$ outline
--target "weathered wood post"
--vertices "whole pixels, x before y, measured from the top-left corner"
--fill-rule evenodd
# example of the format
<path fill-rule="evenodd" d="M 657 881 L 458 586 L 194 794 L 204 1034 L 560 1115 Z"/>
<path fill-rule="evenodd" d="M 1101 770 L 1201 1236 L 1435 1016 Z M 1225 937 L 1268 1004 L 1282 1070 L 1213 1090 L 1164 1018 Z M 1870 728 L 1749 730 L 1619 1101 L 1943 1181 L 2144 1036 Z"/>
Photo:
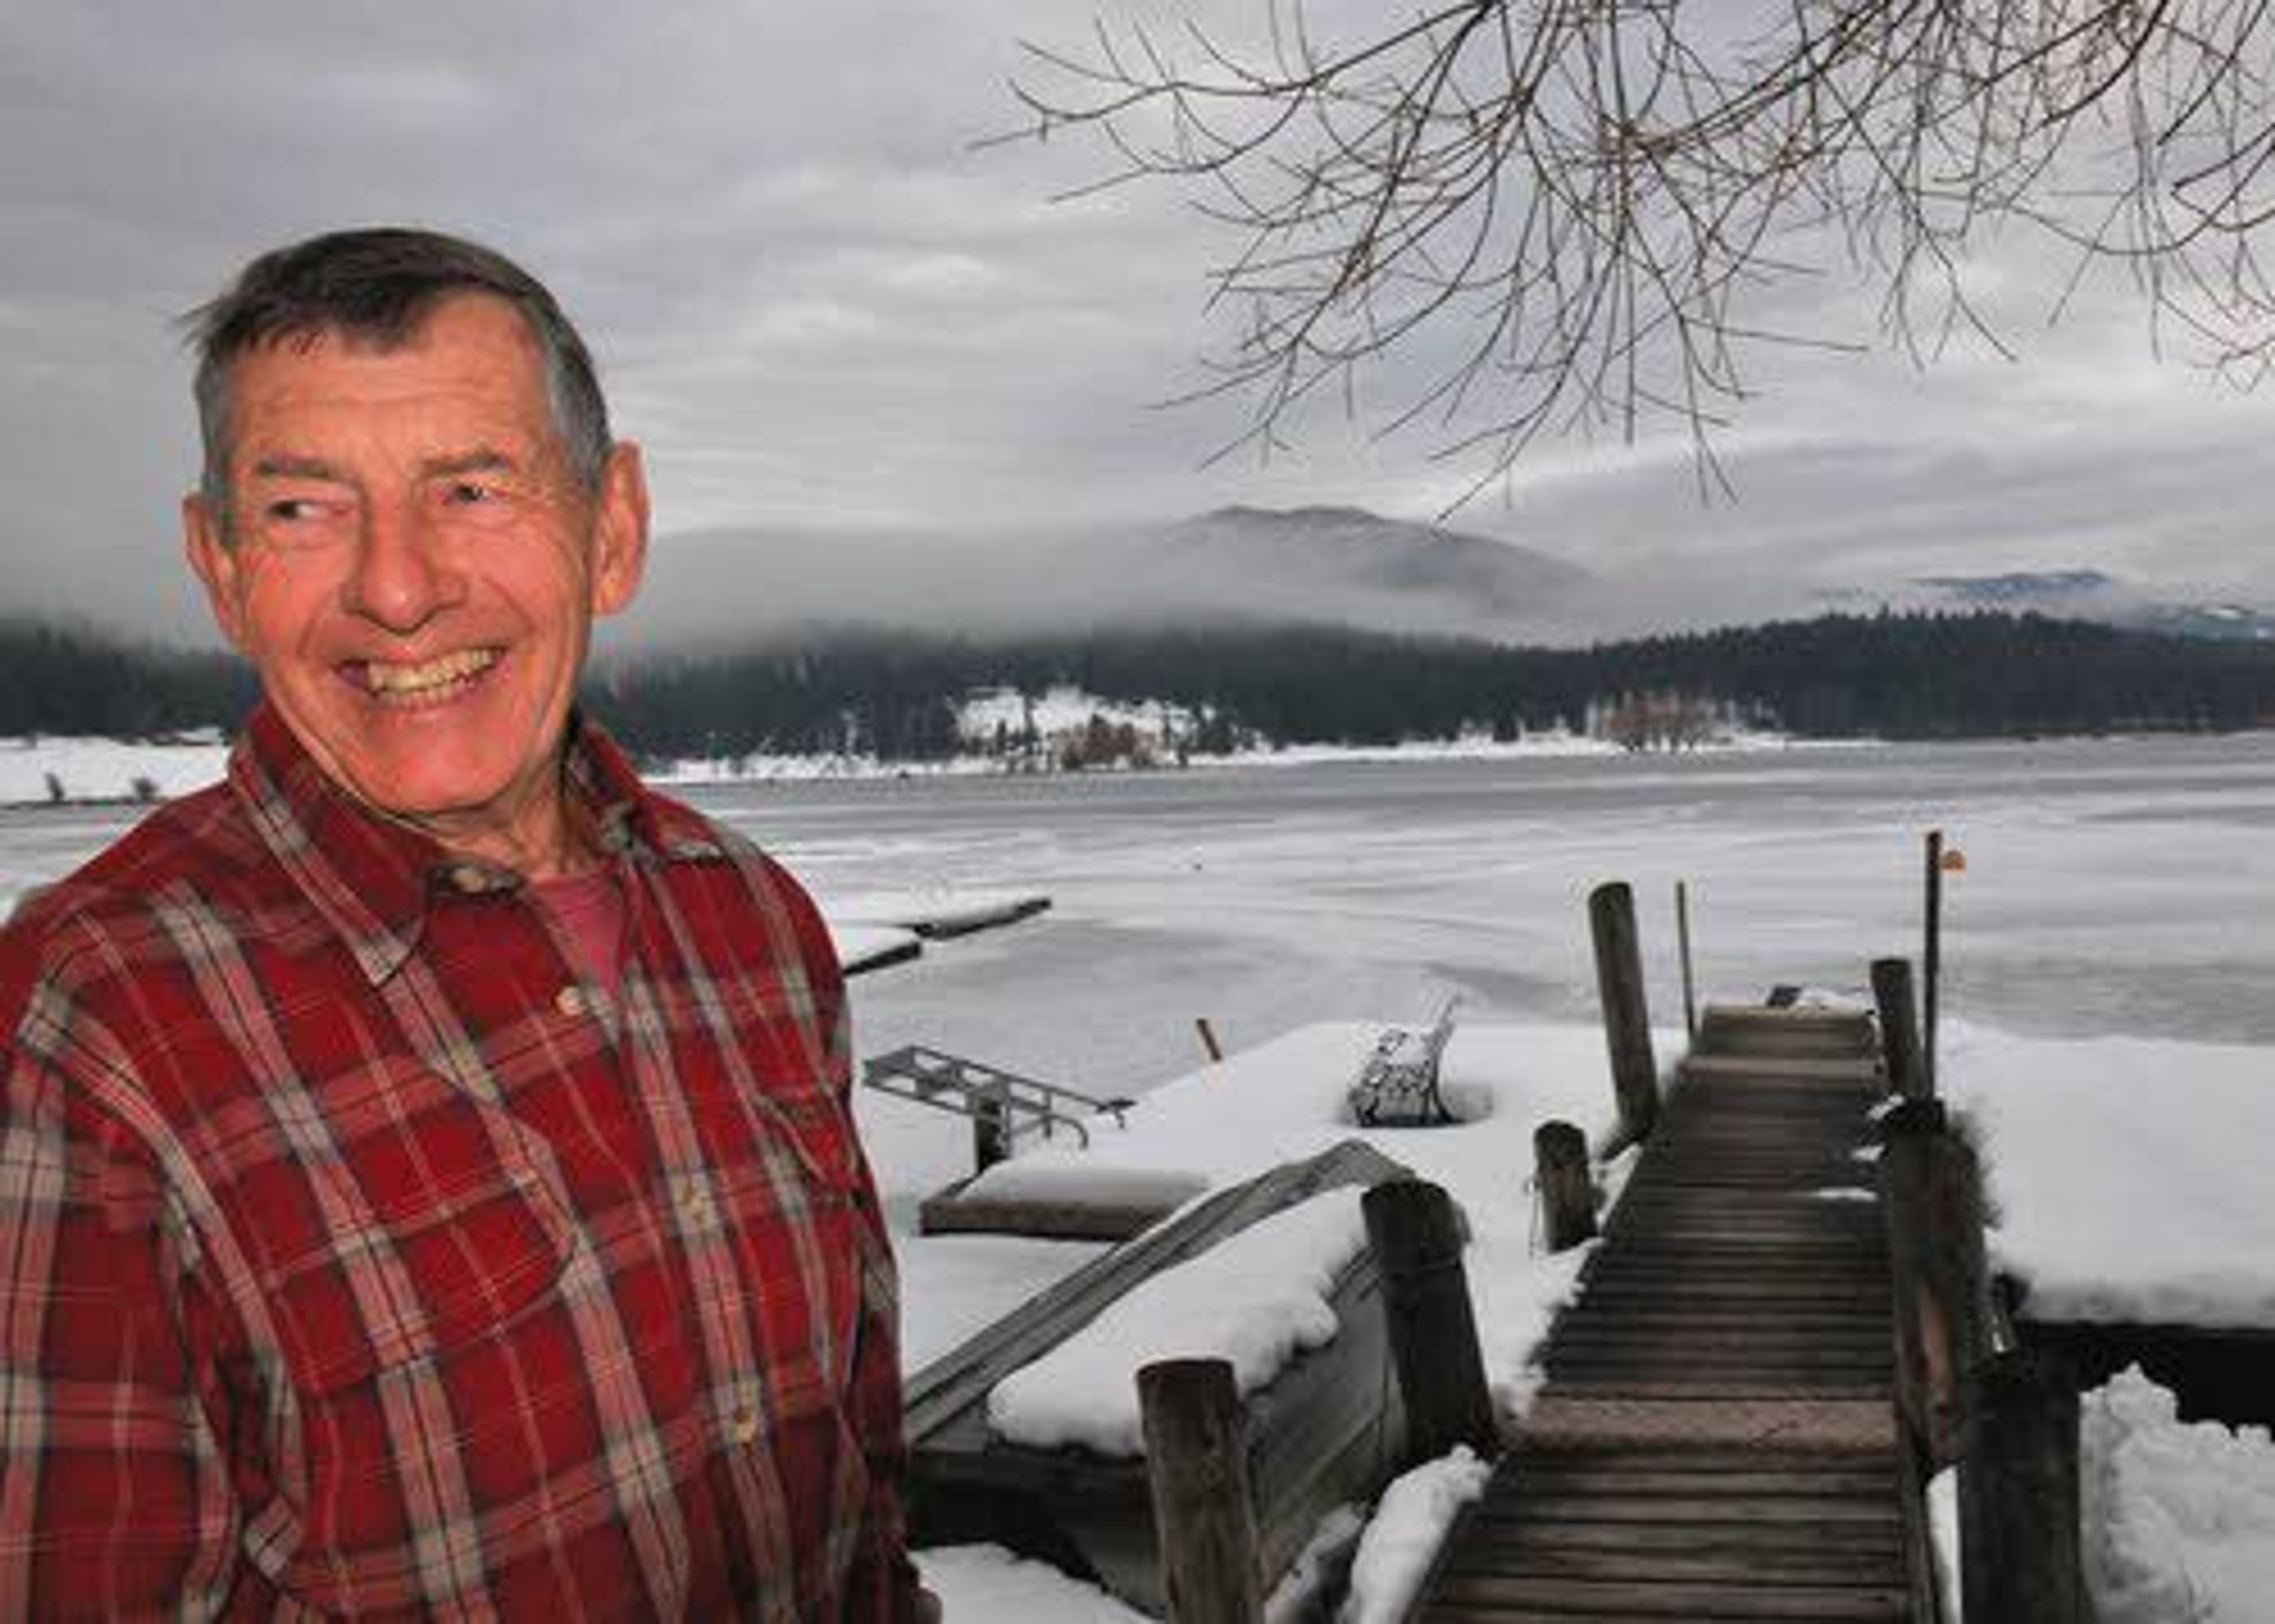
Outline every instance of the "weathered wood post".
<path fill-rule="evenodd" d="M 1195 1025 L 1205 1052 L 1212 1064 L 1221 1062 L 1224 1057 L 1221 1046 L 1209 1016 L 1196 1017 Z"/>
<path fill-rule="evenodd" d="M 1931 1091 L 1922 1064 L 1919 1034 L 1910 963 L 1903 957 L 1883 957 L 1871 962 L 1871 977 L 1891 1092 L 1908 1098 L 1924 1098 Z"/>
<path fill-rule="evenodd" d="M 1482 1361 L 1462 1260 L 1462 1230 L 1455 1204 L 1443 1188 L 1414 1179 L 1393 1179 L 1373 1186 L 1362 1199 L 1365 1223 L 1379 1270 L 1389 1344 L 1406 1421 L 1410 1462 L 1435 1459 L 1464 1442 L 1486 1457 L 1500 1453 L 1499 1430 Z"/>
<path fill-rule="evenodd" d="M 1542 1124 L 1535 1132 L 1535 1181 L 1544 1220 L 1545 1243 L 1549 1253 L 1561 1252 L 1596 1236 L 1595 1191 L 1584 1131 L 1569 1122 L 1553 1121 Z"/>
<path fill-rule="evenodd" d="M 972 1112 L 975 1174 L 984 1173 L 992 1167 L 1009 1159 L 1012 1148 L 1008 1110 L 1000 1087 L 975 1095 Z"/>
<path fill-rule="evenodd" d="M 1149 1484 L 1169 1621 L 1173 1624 L 1256 1624 L 1263 1618 L 1263 1593 L 1257 1525 L 1249 1479 L 1242 1409 L 1232 1364 L 1222 1358 L 1160 1360 L 1137 1372 Z"/>
<path fill-rule="evenodd" d="M 1686 1036 L 1691 1043 L 1696 1044 L 1698 1028 L 1696 998 L 1696 985 L 1687 881 L 1678 880 L 1675 886 L 1675 900 L 1679 951 L 1681 963 Z"/>
<path fill-rule="evenodd" d="M 1899 1408 L 1931 1469 L 1954 1463 L 1963 1451 L 1972 1371 L 1990 1350 L 1990 1312 L 1977 1164 L 1971 1148 L 1949 1129 L 1942 1102 L 1917 1099 L 1899 1106 L 1881 1122 L 1880 1184 L 1891 1257 Z"/>
<path fill-rule="evenodd" d="M 1963 1608 L 1968 1618 L 1998 1620 L 2003 1624 L 2080 1624 L 2086 1618 L 2080 1527 L 2079 1401 L 2074 1385 L 2053 1363 L 2030 1350 L 2017 1348 L 1996 1356 L 1979 1367 L 1970 1446 L 1959 1466 Z"/>
<path fill-rule="evenodd" d="M 1638 1143 L 1647 1137 L 1656 1120 L 1658 1099 L 1656 1063 L 1652 1047 L 1632 890 L 1626 882 L 1614 881 L 1599 885 L 1590 895 L 1590 913 L 1602 1012 L 1623 1137 Z"/>
<path fill-rule="evenodd" d="M 1940 829 L 1929 832 L 1924 840 L 1924 936 L 1922 965 L 1923 1025 L 1922 1069 L 1924 1092 L 1931 1096 L 1935 1091 L 1939 986 L 1944 836 Z"/>

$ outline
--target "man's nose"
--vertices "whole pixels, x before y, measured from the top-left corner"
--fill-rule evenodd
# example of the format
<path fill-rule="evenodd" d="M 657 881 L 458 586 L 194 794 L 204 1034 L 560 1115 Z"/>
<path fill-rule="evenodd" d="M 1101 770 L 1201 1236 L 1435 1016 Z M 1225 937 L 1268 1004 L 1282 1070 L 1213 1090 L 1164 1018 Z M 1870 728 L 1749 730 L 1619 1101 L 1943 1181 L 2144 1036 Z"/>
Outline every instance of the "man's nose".
<path fill-rule="evenodd" d="M 367 510 L 354 565 L 345 584 L 346 608 L 391 631 L 404 632 L 417 630 L 437 613 L 458 603 L 464 597 L 463 578 L 443 552 L 435 528 L 412 506 L 373 503 Z"/>

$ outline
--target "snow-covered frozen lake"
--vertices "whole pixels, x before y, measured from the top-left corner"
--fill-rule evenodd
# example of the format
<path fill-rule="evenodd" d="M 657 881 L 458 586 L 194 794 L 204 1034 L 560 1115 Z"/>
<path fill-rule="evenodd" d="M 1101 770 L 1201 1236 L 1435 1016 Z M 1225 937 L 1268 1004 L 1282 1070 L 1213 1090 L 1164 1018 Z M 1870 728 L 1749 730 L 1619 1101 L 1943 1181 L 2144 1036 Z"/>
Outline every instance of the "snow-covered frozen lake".
<path fill-rule="evenodd" d="M 979 888 L 1047 892 L 1052 911 L 1011 929 L 937 945 L 920 960 L 856 983 L 861 1049 L 920 1041 L 1097 1092 L 1136 1094 L 1190 1069 L 1199 1056 L 1196 1016 L 1236 1049 L 1315 1020 L 1425 1020 L 1448 991 L 1462 994 L 1463 1018 L 1595 1019 L 1583 901 L 1598 880 L 1628 879 L 1637 894 L 1657 1019 L 1681 1021 L 1672 888 L 1689 881 L 1701 995 L 1751 1001 L 1778 980 L 1862 990 L 1871 956 L 1919 950 L 1922 835 L 1939 826 L 1969 861 L 1946 884 L 1944 1010 L 1965 1021 L 2040 1036 L 2125 1035 L 2275 1047 L 2275 731 L 2245 736 L 1754 751 L 1679 757 L 1528 757 L 1021 778 L 960 776 L 723 784 L 679 791 L 774 850 L 820 895 Z M 88 856 L 137 815 L 126 806 L 0 809 L 0 902 Z M 960 1161 L 967 1148 L 945 1131 L 942 1154 Z"/>
<path fill-rule="evenodd" d="M 1680 1020 L 1672 888 L 1688 880 L 1702 993 L 1751 1000 L 1781 979 L 1862 988 L 1870 956 L 1918 950 L 1923 833 L 1940 826 L 1969 865 L 1946 882 L 1945 1009 L 1978 1023 L 2044 1035 L 2129 1034 L 2275 1046 L 2275 733 L 2229 737 L 1772 752 L 1683 758 L 1553 759 L 1218 770 L 1138 776 L 784 784 L 698 790 L 694 798 L 776 850 L 819 891 L 949 885 L 1041 889 L 1055 899 L 1052 913 L 1001 934 L 941 946 L 921 963 L 859 984 L 865 1048 L 919 1039 L 1128 1091 L 1183 1069 L 1196 1052 L 1191 1019 L 1206 1015 L 1236 1046 L 1311 1019 L 1425 1017 L 1440 989 L 1460 991 L 1466 1011 L 1590 1020 L 1596 999 L 1583 915 L 1587 890 L 1611 877 L 1636 885 L 1659 1018 Z"/>

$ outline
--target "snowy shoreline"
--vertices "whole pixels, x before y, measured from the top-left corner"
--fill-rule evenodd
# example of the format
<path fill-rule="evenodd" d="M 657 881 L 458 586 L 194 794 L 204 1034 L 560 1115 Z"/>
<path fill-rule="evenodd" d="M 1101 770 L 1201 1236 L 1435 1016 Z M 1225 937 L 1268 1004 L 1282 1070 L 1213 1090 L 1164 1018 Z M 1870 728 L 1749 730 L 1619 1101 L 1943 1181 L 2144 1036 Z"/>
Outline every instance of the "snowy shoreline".
<path fill-rule="evenodd" d="M 716 787 L 747 783 L 1165 773 L 1278 767 L 1577 759 L 1664 758 L 1665 751 L 1632 752 L 1607 740 L 1547 732 L 1502 742 L 1485 737 L 1409 741 L 1394 745 L 1259 744 L 1220 755 L 1194 755 L 1181 762 L 1069 769 L 1053 765 L 1028 767 L 988 754 L 967 753 L 936 761 L 895 761 L 865 755 L 752 755 L 673 760 L 649 768 L 648 782 L 669 788 Z M 87 736 L 0 737 L 0 807 L 132 806 L 190 793 L 224 776 L 229 746 L 216 736 L 150 742 Z M 1749 733 L 1701 742 L 1677 753 L 1706 756 L 1800 750 L 1843 751 L 1878 747 L 1882 740 L 1801 739 L 1782 735 Z"/>

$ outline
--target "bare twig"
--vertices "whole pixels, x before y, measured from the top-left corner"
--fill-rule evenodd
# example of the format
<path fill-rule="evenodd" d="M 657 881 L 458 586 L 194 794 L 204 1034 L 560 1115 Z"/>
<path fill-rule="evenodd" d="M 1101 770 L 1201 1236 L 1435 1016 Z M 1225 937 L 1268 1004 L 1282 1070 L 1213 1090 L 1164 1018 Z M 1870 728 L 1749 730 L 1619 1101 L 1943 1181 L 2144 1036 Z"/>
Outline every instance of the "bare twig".
<path fill-rule="evenodd" d="M 1741 361 L 1761 344 L 1848 342 L 1761 313 L 1772 290 L 1803 270 L 1823 227 L 1878 289 L 1881 336 L 1924 361 L 1960 330 L 2001 343 L 1969 294 L 1969 245 L 2012 222 L 2050 233 L 2090 265 L 2125 267 L 2158 319 L 2198 340 L 2228 376 L 2256 380 L 2275 357 L 2275 300 L 2254 253 L 2254 236 L 2275 216 L 2275 92 L 2270 88 L 2272 0 L 1782 0 L 1740 34 L 1727 5 L 1682 0 L 1449 0 L 1340 44 L 1316 40 L 1297 0 L 1262 0 L 1268 46 L 1244 55 L 1192 26 L 1169 44 L 1140 27 L 1100 25 L 1080 55 L 1030 44 L 1036 78 L 1012 87 L 1028 122 L 992 142 L 1085 132 L 1102 140 L 1110 164 L 1085 191 L 1155 179 L 1198 188 L 1197 204 L 1240 244 L 1213 276 L 1211 305 L 1246 315 L 1193 396 L 1241 396 L 1251 415 L 1236 446 L 1276 447 L 1289 417 L 1327 386 L 1354 403 L 1356 374 L 1389 352 L 1455 340 L 1415 392 L 1384 413 L 1390 430 L 1431 418 L 1454 456 L 1478 460 L 1485 489 L 1542 434 L 1673 419 L 1691 432 L 1704 489 L 1720 480 L 1707 437 L 1748 395 Z"/>

